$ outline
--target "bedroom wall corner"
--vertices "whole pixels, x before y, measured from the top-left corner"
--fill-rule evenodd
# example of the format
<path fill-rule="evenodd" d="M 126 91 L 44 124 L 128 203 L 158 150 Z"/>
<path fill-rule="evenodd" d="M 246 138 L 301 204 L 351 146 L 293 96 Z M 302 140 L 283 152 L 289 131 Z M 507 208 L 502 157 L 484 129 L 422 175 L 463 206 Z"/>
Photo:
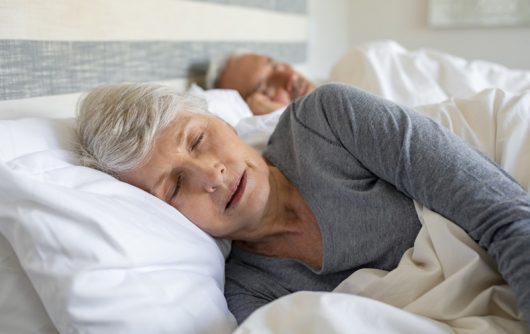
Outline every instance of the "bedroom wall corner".
<path fill-rule="evenodd" d="M 338 59 L 346 53 L 354 45 L 351 40 L 350 31 L 351 22 L 348 14 L 352 9 L 352 0 L 330 0 L 326 1 L 318 0 L 308 0 L 308 8 L 309 20 L 308 27 L 309 33 L 308 50 L 307 73 L 310 78 L 318 81 L 327 79 L 331 69 Z"/>

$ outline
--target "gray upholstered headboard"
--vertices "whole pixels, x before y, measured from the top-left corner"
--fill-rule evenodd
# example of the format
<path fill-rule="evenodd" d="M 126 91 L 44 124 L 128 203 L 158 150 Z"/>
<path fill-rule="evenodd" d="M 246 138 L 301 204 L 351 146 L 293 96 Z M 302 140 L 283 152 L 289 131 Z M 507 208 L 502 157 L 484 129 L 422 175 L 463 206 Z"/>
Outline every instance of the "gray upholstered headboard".
<path fill-rule="evenodd" d="M 79 92 L 103 83 L 144 81 L 198 81 L 204 74 L 209 57 L 237 49 L 244 49 L 266 53 L 285 61 L 296 64 L 302 64 L 306 61 L 307 27 L 306 0 L 79 0 L 57 0 L 51 1 L 29 0 L 0 0 L 0 100 L 8 100 Z"/>

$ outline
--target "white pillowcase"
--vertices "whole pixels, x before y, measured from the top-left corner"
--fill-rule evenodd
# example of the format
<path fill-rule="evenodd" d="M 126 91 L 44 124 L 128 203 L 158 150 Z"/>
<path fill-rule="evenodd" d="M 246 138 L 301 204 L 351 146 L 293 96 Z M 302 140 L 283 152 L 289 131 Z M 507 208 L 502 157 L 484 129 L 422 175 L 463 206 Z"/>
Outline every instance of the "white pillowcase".
<path fill-rule="evenodd" d="M 208 110 L 213 114 L 223 119 L 233 126 L 237 125 L 240 120 L 247 117 L 251 117 L 253 115 L 247 104 L 236 90 L 226 89 L 216 89 L 204 90 L 196 84 L 192 84 L 188 91 L 190 93 L 203 98 L 208 102 Z"/>
<path fill-rule="evenodd" d="M 171 206 L 139 189 L 92 169 L 76 166 L 77 159 L 72 149 L 76 142 L 72 120 L 23 119 L 14 121 L 0 121 L 0 232 L 10 243 L 54 325 L 63 333 L 230 333 L 235 327 L 235 321 L 229 312 L 223 295 L 224 277 L 224 258 L 214 240 L 190 222 Z M 38 305 L 33 310 L 38 313 Z"/>
<path fill-rule="evenodd" d="M 286 108 L 280 108 L 272 113 L 244 118 L 239 121 L 235 128 L 240 138 L 245 142 L 260 152 L 263 152 L 267 144 L 269 139 L 285 109 Z"/>
<path fill-rule="evenodd" d="M 9 243 L 1 234 L 0 237 L 0 333 L 7 334 L 56 334 L 57 331 L 48 316 L 43 306 L 41 301 L 31 283 L 21 267 L 17 257 Z"/>

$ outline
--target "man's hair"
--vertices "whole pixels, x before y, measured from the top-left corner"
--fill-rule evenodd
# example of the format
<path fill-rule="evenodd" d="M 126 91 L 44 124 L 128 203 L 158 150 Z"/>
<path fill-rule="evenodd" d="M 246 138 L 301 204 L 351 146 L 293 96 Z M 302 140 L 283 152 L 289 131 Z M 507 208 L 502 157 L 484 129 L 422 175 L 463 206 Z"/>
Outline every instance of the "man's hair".
<path fill-rule="evenodd" d="M 149 158 L 156 138 L 160 131 L 172 123 L 181 111 L 186 111 L 198 113 L 208 113 L 206 102 L 202 99 L 189 94 L 183 94 L 170 87 L 154 84 L 118 84 L 99 86 L 82 96 L 78 102 L 77 111 L 77 129 L 80 141 L 79 149 L 80 162 L 87 167 L 95 168 L 115 176 L 138 167 Z"/>
<path fill-rule="evenodd" d="M 232 58 L 247 54 L 250 54 L 254 52 L 242 49 L 238 49 L 229 53 L 222 54 L 212 57 L 210 60 L 207 71 L 205 81 L 205 88 L 208 89 L 218 88 L 218 82 L 221 76 L 225 70 L 229 62 Z"/>

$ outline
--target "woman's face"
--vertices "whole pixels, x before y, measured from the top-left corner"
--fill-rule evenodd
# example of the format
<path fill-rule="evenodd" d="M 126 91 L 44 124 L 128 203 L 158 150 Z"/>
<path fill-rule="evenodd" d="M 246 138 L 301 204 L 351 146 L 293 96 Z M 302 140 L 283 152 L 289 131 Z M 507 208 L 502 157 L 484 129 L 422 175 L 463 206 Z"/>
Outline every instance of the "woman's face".
<path fill-rule="evenodd" d="M 165 201 L 177 209 L 201 229 L 215 237 L 223 237 L 238 239 L 258 226 L 265 212 L 270 191 L 268 166 L 260 154 L 240 140 L 233 128 L 217 117 L 186 112 L 180 114 L 175 121 L 158 135 L 151 155 L 144 165 L 119 176 L 122 180 L 139 187 Z"/>

